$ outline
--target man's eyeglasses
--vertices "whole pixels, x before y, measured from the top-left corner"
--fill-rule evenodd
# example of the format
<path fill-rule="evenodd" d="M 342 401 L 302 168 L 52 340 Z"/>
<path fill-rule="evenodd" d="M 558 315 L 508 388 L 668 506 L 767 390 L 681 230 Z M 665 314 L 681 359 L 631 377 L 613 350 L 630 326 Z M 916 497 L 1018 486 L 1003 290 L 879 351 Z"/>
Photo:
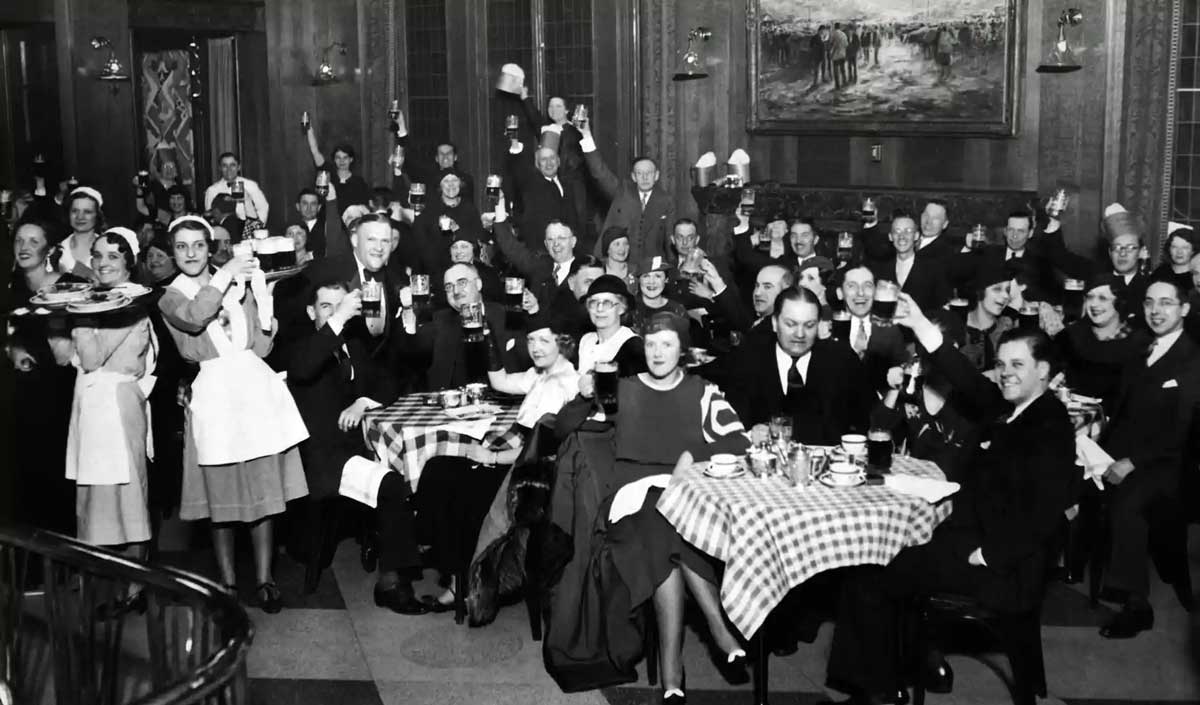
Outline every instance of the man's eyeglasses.
<path fill-rule="evenodd" d="M 618 301 L 611 299 L 602 299 L 593 297 L 588 299 L 586 305 L 588 309 L 603 313 L 612 310 L 618 305 Z"/>
<path fill-rule="evenodd" d="M 902 234 L 913 235 L 919 232 L 917 228 L 910 227 L 908 228 L 898 228 L 891 230 L 895 234 Z"/>
<path fill-rule="evenodd" d="M 1132 254 L 1136 252 L 1141 248 L 1137 245 L 1122 245 L 1120 246 L 1110 246 L 1109 250 L 1113 253 L 1124 255 Z"/>
<path fill-rule="evenodd" d="M 1162 309 L 1168 309 L 1178 307 L 1182 305 L 1181 301 L 1177 299 L 1152 299 L 1148 298 L 1143 301 L 1143 305 L 1146 310 L 1157 308 Z"/>
<path fill-rule="evenodd" d="M 559 236 L 551 238 L 549 237 L 545 238 L 545 243 L 565 243 L 569 241 L 571 236 Z"/>
<path fill-rule="evenodd" d="M 453 282 L 446 282 L 444 285 L 444 289 L 446 293 L 452 293 L 456 290 L 464 291 L 467 290 L 471 282 L 471 280 L 467 278 L 461 278 Z"/>

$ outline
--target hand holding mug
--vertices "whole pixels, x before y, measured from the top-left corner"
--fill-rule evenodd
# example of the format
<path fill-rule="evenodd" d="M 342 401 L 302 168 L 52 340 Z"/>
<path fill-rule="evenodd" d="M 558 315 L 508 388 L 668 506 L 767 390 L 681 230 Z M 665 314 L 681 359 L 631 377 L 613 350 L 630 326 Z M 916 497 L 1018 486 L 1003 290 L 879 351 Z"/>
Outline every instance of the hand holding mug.
<path fill-rule="evenodd" d="M 411 286 L 407 286 L 399 289 L 399 293 L 398 297 L 402 308 L 411 308 L 413 305 L 413 295 Z"/>
<path fill-rule="evenodd" d="M 579 381 L 579 387 L 580 395 L 589 399 L 594 397 L 595 393 L 595 385 L 593 373 L 589 372 L 580 376 Z"/>
<path fill-rule="evenodd" d="M 892 320 L 895 323 L 915 330 L 919 326 L 925 324 L 932 324 L 909 294 L 899 290 L 897 294 L 897 302 L 896 311 Z"/>
<path fill-rule="evenodd" d="M 258 268 L 257 260 L 251 256 L 247 256 L 239 253 L 232 257 L 220 268 L 229 274 L 235 280 L 243 281 L 254 270 Z"/>
<path fill-rule="evenodd" d="M 531 316 L 537 314 L 540 309 L 540 304 L 536 296 L 529 289 L 525 289 L 522 296 L 522 307 L 527 314 Z"/>
<path fill-rule="evenodd" d="M 353 317 L 361 315 L 362 307 L 362 295 L 360 290 L 355 290 L 345 295 L 336 307 L 331 317 L 340 321 L 343 325 Z"/>

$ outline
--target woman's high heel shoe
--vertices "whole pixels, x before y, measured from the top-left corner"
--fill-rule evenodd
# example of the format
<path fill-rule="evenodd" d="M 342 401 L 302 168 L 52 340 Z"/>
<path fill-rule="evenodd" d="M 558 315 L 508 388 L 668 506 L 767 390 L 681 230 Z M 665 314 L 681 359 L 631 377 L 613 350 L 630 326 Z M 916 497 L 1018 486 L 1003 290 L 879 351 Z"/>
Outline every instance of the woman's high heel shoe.
<path fill-rule="evenodd" d="M 259 606 L 265 613 L 272 614 L 280 612 L 283 606 L 281 594 L 275 583 L 270 580 L 259 585 L 256 592 L 258 599 Z"/>
<path fill-rule="evenodd" d="M 661 701 L 663 705 L 686 705 L 686 697 L 682 689 L 671 689 L 664 692 Z"/>
<path fill-rule="evenodd" d="M 730 683 L 736 685 L 740 685 L 749 682 L 750 678 L 748 663 L 747 653 L 743 650 L 739 648 L 727 653 L 725 663 L 720 665 L 719 669 L 723 677 Z"/>

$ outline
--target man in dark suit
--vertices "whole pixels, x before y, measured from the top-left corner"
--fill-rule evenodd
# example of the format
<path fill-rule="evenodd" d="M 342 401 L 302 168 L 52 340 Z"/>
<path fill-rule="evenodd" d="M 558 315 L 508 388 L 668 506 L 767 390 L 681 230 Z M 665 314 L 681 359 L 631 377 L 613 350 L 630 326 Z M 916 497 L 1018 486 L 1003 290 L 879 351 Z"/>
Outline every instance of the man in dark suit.
<path fill-rule="evenodd" d="M 528 244 L 527 233 L 522 240 L 514 235 L 507 211 L 505 199 L 502 197 L 495 210 L 493 230 L 497 245 L 507 262 L 526 279 L 526 286 L 536 297 L 541 307 L 549 308 L 562 289 L 569 288 L 568 281 L 576 258 L 575 251 L 577 240 L 571 226 L 559 221 L 552 221 L 546 224 L 544 231 L 544 247 L 538 247 Z"/>
<path fill-rule="evenodd" d="M 742 345 L 703 372 L 721 386 L 730 402 L 746 425 L 763 425 L 777 414 L 787 414 L 793 418 L 794 439 L 805 444 L 837 445 L 842 434 L 853 432 L 866 433 L 870 410 L 877 400 L 862 372 L 861 363 L 849 350 L 833 341 L 818 341 L 817 336 L 820 302 L 810 290 L 786 289 L 776 297 L 772 321 L 775 333 L 774 340 Z"/>
<path fill-rule="evenodd" d="M 1148 276 L 1139 271 L 1139 254 L 1143 245 L 1141 229 L 1134 215 L 1118 204 L 1113 204 L 1106 208 L 1104 218 L 1104 229 L 1108 237 L 1108 252 L 1113 274 L 1121 278 L 1126 286 L 1126 300 L 1134 304 L 1128 315 L 1132 324 L 1144 328 L 1147 320 L 1138 313 L 1137 305 L 1143 300 L 1149 281 Z"/>
<path fill-rule="evenodd" d="M 518 224 L 518 236 L 523 243 L 534 249 L 542 247 L 542 239 L 550 222 L 558 221 L 568 226 L 573 233 L 579 233 L 582 225 L 573 200 L 571 187 L 559 173 L 559 155 L 554 149 L 513 141 L 510 150 L 509 166 L 507 172 L 511 175 L 520 194 L 520 212 L 514 214 Z"/>
<path fill-rule="evenodd" d="M 659 185 L 659 172 L 657 164 L 649 157 L 638 157 L 633 161 L 629 181 L 622 181 L 608 168 L 596 147 L 590 127 L 584 127 L 581 145 L 588 170 L 604 194 L 611 202 L 601 233 L 617 225 L 627 229 L 630 249 L 628 261 L 635 262 L 658 255 L 665 256 L 669 254 L 668 240 L 669 228 L 675 223 L 675 211 L 672 197 Z M 594 254 L 603 259 L 609 255 L 597 248 Z"/>
<path fill-rule="evenodd" d="M 947 204 L 939 199 L 931 199 L 925 206 L 920 217 L 921 236 L 915 247 L 919 255 L 928 259 L 943 260 L 953 256 L 959 249 L 958 244 L 946 234 L 950 221 L 948 217 Z"/>
<path fill-rule="evenodd" d="M 752 304 L 754 319 L 747 332 L 749 341 L 765 341 L 769 343 L 776 338 L 772 323 L 775 301 L 780 293 L 793 287 L 795 283 L 795 275 L 786 267 L 776 264 L 767 264 L 760 269 L 756 275 L 752 298 Z"/>
<path fill-rule="evenodd" d="M 369 340 L 359 336 L 346 336 L 351 321 L 362 316 L 361 291 L 347 292 L 347 285 L 339 279 L 314 283 L 306 312 L 313 324 L 307 332 L 296 337 L 285 352 L 288 385 L 310 435 L 300 448 L 310 494 L 293 510 L 291 548 L 306 561 L 305 591 L 314 591 L 322 569 L 328 566 L 338 538 L 338 522 L 348 509 L 338 493 L 343 465 L 354 455 L 366 455 L 360 424 L 365 411 L 392 403 L 399 393 L 388 361 L 377 360 L 369 353 Z M 419 567 L 420 563 L 412 531 L 402 531 L 381 537 L 385 555 L 400 555 L 399 565 L 382 564 L 380 574 Z M 401 613 L 421 613 L 420 604 L 413 599 L 410 585 L 396 577 L 394 591 L 388 593 L 387 606 Z M 401 508 L 411 524 L 411 509 Z M 393 590 L 393 586 L 386 583 L 380 590 Z"/>
<path fill-rule="evenodd" d="M 482 340 L 467 342 L 459 313 L 467 303 L 483 303 L 485 324 L 495 339 L 506 345 L 513 337 L 515 354 L 519 359 L 524 353 L 523 336 L 512 337 L 506 328 L 505 311 L 500 304 L 482 301 L 482 281 L 475 266 L 467 264 L 454 264 L 443 273 L 444 289 L 449 308 L 435 311 L 430 321 L 419 325 L 414 312 L 406 308 L 402 313 L 403 326 L 396 330 L 396 345 L 399 362 L 410 369 L 425 371 L 425 388 L 435 390 L 460 387 L 470 382 L 487 382 L 487 351 Z M 527 358 L 523 358 L 524 370 L 529 364 Z"/>
<path fill-rule="evenodd" d="M 1054 265 L 1046 254 L 1041 243 L 1047 240 L 1035 242 L 1032 238 L 1033 217 L 1026 211 L 1015 211 L 1008 216 L 1005 232 L 1005 244 L 991 246 L 957 254 L 950 263 L 951 277 L 956 282 L 975 281 L 981 271 L 994 271 L 1005 266 L 1017 273 L 1022 280 L 1032 287 L 1023 294 L 1026 299 L 1036 301 L 1057 301 L 1058 288 L 1055 282 Z"/>
<path fill-rule="evenodd" d="M 1148 551 L 1151 517 L 1163 515 L 1168 505 L 1178 501 L 1181 465 L 1192 424 L 1200 405 L 1200 348 L 1184 334 L 1183 323 L 1191 308 L 1176 281 L 1160 280 L 1149 284 L 1144 293 L 1145 322 L 1155 338 L 1148 357 L 1135 360 L 1124 370 L 1103 446 L 1115 460 L 1103 474 L 1108 488 L 1112 544 L 1108 568 L 1104 576 L 1107 587 L 1128 595 L 1123 609 L 1099 631 L 1105 638 L 1128 638 L 1153 626 L 1153 611 L 1149 604 Z"/>
<path fill-rule="evenodd" d="M 912 215 L 905 211 L 897 211 L 893 215 L 888 238 L 894 248 L 894 256 L 873 262 L 871 266 L 875 279 L 895 282 L 925 310 L 934 310 L 943 306 L 951 297 L 952 292 L 943 267 L 936 257 L 918 257 L 915 248 L 918 232 L 916 222 Z"/>
<path fill-rule="evenodd" d="M 875 390 L 887 391 L 887 371 L 892 367 L 903 365 L 910 357 L 902 334 L 897 326 L 877 326 L 871 318 L 876 278 L 867 266 L 853 266 L 844 273 L 838 293 L 850 315 L 848 339 L 841 342 L 863 361 L 870 383 Z"/>
<path fill-rule="evenodd" d="M 827 670 L 829 681 L 854 693 L 853 703 L 881 703 L 892 699 L 901 685 L 895 628 L 900 614 L 914 594 L 951 592 L 974 598 L 987 607 L 1006 614 L 1032 610 L 1044 592 L 1049 552 L 1076 480 L 1074 431 L 1063 403 L 1047 391 L 1052 372 L 1050 339 L 1041 331 L 1013 330 L 1002 336 L 999 354 L 1000 385 L 983 377 L 906 295 L 900 294 L 910 313 L 897 321 L 911 328 L 918 342 L 930 353 L 930 364 L 948 378 L 956 394 L 975 399 L 982 428 L 971 457 L 972 470 L 953 499 L 954 511 L 926 544 L 903 549 L 886 568 L 862 567 L 845 583 Z"/>

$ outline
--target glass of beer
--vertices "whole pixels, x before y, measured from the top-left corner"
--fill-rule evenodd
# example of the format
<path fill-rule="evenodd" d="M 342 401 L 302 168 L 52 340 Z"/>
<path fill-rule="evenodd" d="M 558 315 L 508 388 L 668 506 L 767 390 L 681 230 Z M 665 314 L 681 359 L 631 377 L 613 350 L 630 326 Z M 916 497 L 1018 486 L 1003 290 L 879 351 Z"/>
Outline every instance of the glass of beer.
<path fill-rule="evenodd" d="M 876 284 L 874 300 L 872 307 L 872 319 L 874 324 L 883 327 L 892 326 L 896 311 L 898 295 L 900 288 L 895 282 L 881 280 Z"/>
<path fill-rule="evenodd" d="M 848 231 L 839 232 L 838 238 L 837 253 L 837 259 L 841 262 L 846 263 L 851 260 L 854 246 L 854 236 Z"/>
<path fill-rule="evenodd" d="M 316 175 L 315 184 L 315 189 L 320 197 L 323 198 L 327 197 L 329 192 L 330 178 L 329 173 L 324 170 L 319 170 Z"/>
<path fill-rule="evenodd" d="M 80 182 L 76 176 L 70 174 L 66 181 L 68 193 L 72 191 L 80 186 Z"/>
<path fill-rule="evenodd" d="M 1038 328 L 1040 324 L 1040 310 L 1038 302 L 1024 301 L 1019 310 L 1019 327 L 1026 330 L 1034 330 Z"/>
<path fill-rule="evenodd" d="M 850 339 L 851 315 L 848 310 L 841 308 L 832 311 L 832 334 L 834 338 L 843 341 L 847 341 Z"/>
<path fill-rule="evenodd" d="M 519 120 L 516 114 L 510 114 L 506 117 L 504 135 L 510 139 L 516 139 L 518 135 L 519 124 Z"/>
<path fill-rule="evenodd" d="M 1053 195 L 1048 199 L 1045 205 L 1045 210 L 1047 215 L 1053 218 L 1058 218 L 1067 208 L 1070 201 L 1069 197 L 1064 189 L 1057 189 Z"/>
<path fill-rule="evenodd" d="M 380 317 L 382 313 L 382 303 L 383 286 L 381 282 L 373 280 L 368 280 L 363 282 L 361 290 L 362 300 L 362 314 L 366 317 Z"/>
<path fill-rule="evenodd" d="M 755 212 L 756 192 L 754 188 L 743 188 L 741 192 L 740 210 L 741 214 L 748 217 L 753 216 Z"/>
<path fill-rule="evenodd" d="M 965 322 L 970 308 L 970 301 L 956 290 L 954 297 L 949 300 L 949 310 Z"/>
<path fill-rule="evenodd" d="M 875 202 L 872 198 L 868 197 L 863 200 L 861 211 L 861 214 L 864 221 L 870 221 L 875 219 L 877 214 Z"/>
<path fill-rule="evenodd" d="M 584 104 L 580 103 L 575 105 L 572 120 L 572 124 L 578 129 L 582 130 L 586 128 L 588 123 L 588 109 Z"/>
<path fill-rule="evenodd" d="M 1083 305 L 1085 280 L 1069 278 L 1064 281 L 1063 287 L 1064 289 L 1064 296 L 1063 300 L 1065 316 L 1072 321 L 1081 317 Z"/>
<path fill-rule="evenodd" d="M 973 250 L 977 250 L 981 249 L 987 245 L 987 230 L 985 226 L 981 224 L 976 224 L 967 234 L 966 239 L 966 243 L 969 249 Z"/>
<path fill-rule="evenodd" d="M 420 304 L 427 304 L 431 298 L 431 288 L 429 275 L 425 274 L 413 274 L 410 278 L 410 286 L 414 302 Z"/>
<path fill-rule="evenodd" d="M 890 471 L 893 451 L 893 440 L 891 432 L 887 429 L 873 428 L 867 433 L 867 470 L 881 474 Z"/>
<path fill-rule="evenodd" d="M 150 176 L 148 170 L 140 170 L 137 174 L 137 188 L 144 193 L 150 188 Z"/>
<path fill-rule="evenodd" d="M 502 182 L 502 177 L 497 174 L 489 174 L 486 179 L 486 195 L 490 206 L 494 208 L 498 203 L 500 198 Z"/>
<path fill-rule="evenodd" d="M 680 274 L 698 283 L 702 283 L 704 279 L 704 272 L 702 266 L 704 258 L 703 252 L 697 247 L 693 247 L 685 256 L 679 267 Z"/>
<path fill-rule="evenodd" d="M 505 283 L 506 300 L 509 310 L 516 312 L 524 310 L 523 303 L 525 284 L 525 280 L 520 277 L 506 277 L 504 281 Z"/>
<path fill-rule="evenodd" d="M 464 303 L 460 310 L 460 317 L 466 342 L 480 342 L 484 340 L 483 330 L 484 320 L 484 307 L 482 302 Z"/>
<path fill-rule="evenodd" d="M 235 179 L 230 185 L 230 193 L 233 200 L 241 202 L 245 197 L 244 183 L 242 179 Z"/>
<path fill-rule="evenodd" d="M 595 394 L 597 401 L 607 416 L 618 412 L 618 364 L 614 361 L 597 362 L 593 371 Z"/>
<path fill-rule="evenodd" d="M 420 182 L 414 182 L 410 185 L 409 194 L 410 204 L 413 210 L 419 215 L 424 209 L 426 190 L 425 184 Z"/>

